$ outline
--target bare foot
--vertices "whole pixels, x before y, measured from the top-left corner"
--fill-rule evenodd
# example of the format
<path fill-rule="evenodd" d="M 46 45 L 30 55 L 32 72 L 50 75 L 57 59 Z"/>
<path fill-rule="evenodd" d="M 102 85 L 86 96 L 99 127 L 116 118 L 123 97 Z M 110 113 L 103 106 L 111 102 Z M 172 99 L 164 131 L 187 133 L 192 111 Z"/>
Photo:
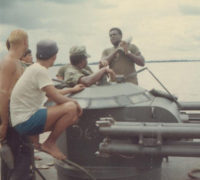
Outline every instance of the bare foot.
<path fill-rule="evenodd" d="M 61 160 L 67 159 L 66 158 L 66 157 L 57 147 L 54 143 L 44 142 L 41 146 L 41 150 L 51 155 L 55 158 Z"/>

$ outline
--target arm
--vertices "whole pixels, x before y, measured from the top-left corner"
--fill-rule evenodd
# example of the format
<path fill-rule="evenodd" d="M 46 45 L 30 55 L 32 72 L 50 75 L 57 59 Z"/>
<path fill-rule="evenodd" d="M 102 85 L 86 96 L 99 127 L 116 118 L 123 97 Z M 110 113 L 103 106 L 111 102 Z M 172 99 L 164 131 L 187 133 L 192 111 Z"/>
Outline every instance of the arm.
<path fill-rule="evenodd" d="M 135 46 L 134 50 L 137 52 L 133 53 L 132 51 L 128 50 L 128 48 L 130 44 L 124 41 L 123 41 L 119 44 L 120 46 L 121 47 L 122 47 L 125 54 L 129 59 L 135 63 L 140 66 L 144 66 L 145 64 L 145 60 L 143 56 L 141 54 L 138 48 Z"/>
<path fill-rule="evenodd" d="M 74 101 L 74 100 L 63 95 L 58 91 L 60 90 L 58 90 L 52 85 L 48 85 L 43 88 L 41 89 L 44 91 L 45 91 L 47 97 L 51 98 L 51 100 L 52 100 L 58 104 L 62 104 L 70 101 Z"/>
<path fill-rule="evenodd" d="M 48 85 L 42 88 L 42 90 L 46 92 L 47 97 L 48 97 L 52 100 L 58 104 L 62 104 L 67 102 L 71 102 L 70 101 L 75 103 L 77 106 L 77 110 L 79 114 L 79 117 L 82 113 L 82 110 L 80 106 L 77 101 L 76 101 L 71 98 L 67 97 L 63 95 L 52 85 Z"/>
<path fill-rule="evenodd" d="M 60 94 L 61 93 L 63 95 L 74 93 L 78 92 L 84 89 L 86 87 L 82 84 L 78 84 L 76 85 L 72 88 L 70 88 L 58 90 Z"/>
<path fill-rule="evenodd" d="M 9 61 L 8 61 L 2 69 L 0 82 L 1 80 L 0 95 L 0 106 L 1 122 L 2 120 L 0 127 L 0 141 L 2 141 L 6 136 L 7 129 L 9 121 L 9 105 L 10 95 L 11 87 L 13 80 L 13 76 L 16 70 L 16 67 L 15 62 Z"/>
<path fill-rule="evenodd" d="M 99 66 L 100 68 L 108 66 L 113 59 L 114 59 L 117 54 L 121 49 L 120 48 L 116 48 L 112 53 L 108 55 L 105 49 L 102 54 L 102 58 L 99 63 Z"/>
<path fill-rule="evenodd" d="M 109 69 L 105 67 L 92 74 L 87 76 L 83 76 L 79 79 L 79 83 L 86 85 L 84 86 L 89 86 L 95 83 L 100 80 L 102 76 L 106 73 L 110 73 Z"/>
<path fill-rule="evenodd" d="M 144 58 L 140 53 L 136 55 L 134 54 L 130 51 L 128 51 L 126 55 L 128 56 L 130 60 L 131 60 L 135 63 L 140 66 L 144 66 L 145 64 L 145 59 Z"/>
<path fill-rule="evenodd" d="M 78 84 L 73 87 L 73 88 L 59 89 L 56 88 L 59 93 L 63 95 L 72 94 L 80 91 L 84 89 L 86 87 L 82 84 Z M 49 97 L 47 96 L 49 95 L 45 95 L 49 98 L 48 99 L 47 101 L 51 101 L 53 100 Z"/>

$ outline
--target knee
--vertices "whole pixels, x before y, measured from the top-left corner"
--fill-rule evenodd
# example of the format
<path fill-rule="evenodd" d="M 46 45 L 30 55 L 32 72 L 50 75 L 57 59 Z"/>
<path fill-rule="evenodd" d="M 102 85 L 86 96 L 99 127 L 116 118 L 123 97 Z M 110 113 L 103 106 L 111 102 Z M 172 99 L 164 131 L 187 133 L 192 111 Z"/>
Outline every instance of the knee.
<path fill-rule="evenodd" d="M 64 104 L 66 112 L 67 113 L 72 115 L 76 115 L 77 113 L 77 107 L 76 103 L 72 102 L 68 102 Z"/>
<path fill-rule="evenodd" d="M 77 104 L 73 102 L 69 102 L 67 103 L 66 104 L 67 108 L 66 109 L 66 113 L 69 115 L 67 116 L 71 116 L 71 123 L 73 124 L 77 122 L 78 120 L 78 119 Z"/>

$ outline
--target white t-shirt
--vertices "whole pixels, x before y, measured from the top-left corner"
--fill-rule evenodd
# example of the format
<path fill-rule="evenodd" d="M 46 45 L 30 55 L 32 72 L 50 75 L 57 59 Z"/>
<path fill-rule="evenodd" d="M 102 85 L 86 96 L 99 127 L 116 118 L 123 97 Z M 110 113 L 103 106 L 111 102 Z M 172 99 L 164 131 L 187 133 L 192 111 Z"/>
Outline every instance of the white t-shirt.
<path fill-rule="evenodd" d="M 10 110 L 12 126 L 15 126 L 20 123 L 24 122 L 30 118 L 33 114 L 41 108 L 44 108 L 43 105 L 46 98 L 46 95 L 44 91 L 42 91 L 42 88 L 49 85 L 53 85 L 53 83 L 48 74 L 48 69 L 38 63 L 34 63 L 33 65 L 29 66 L 17 82 L 12 92 L 11 97 L 10 106 Z"/>

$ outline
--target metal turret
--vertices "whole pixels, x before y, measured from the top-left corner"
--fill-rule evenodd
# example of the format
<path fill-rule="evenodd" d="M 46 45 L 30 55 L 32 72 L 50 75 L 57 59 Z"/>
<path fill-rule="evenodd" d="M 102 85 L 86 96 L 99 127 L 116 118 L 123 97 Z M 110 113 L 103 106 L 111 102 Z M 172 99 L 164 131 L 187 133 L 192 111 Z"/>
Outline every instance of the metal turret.
<path fill-rule="evenodd" d="M 170 93 L 158 79 L 154 77 L 164 89 L 164 91 L 158 91 L 154 89 L 150 91 L 131 83 L 123 82 L 127 78 L 120 76 L 117 82 L 111 83 L 102 83 L 87 88 L 81 92 L 70 96 L 77 100 L 84 110 L 83 114 L 78 123 L 67 129 L 57 143 L 70 160 L 86 168 L 94 176 L 99 180 L 139 180 L 161 180 L 161 176 L 162 162 L 164 157 L 172 156 L 191 157 L 200 157 L 200 143 L 192 141 L 199 138 L 200 127 L 197 123 L 200 119 L 199 114 L 193 113 L 188 113 L 187 110 L 200 110 L 200 103 L 184 102 L 179 102 L 177 98 Z M 71 167 L 56 161 L 56 165 L 58 173 L 58 179 L 62 180 L 66 179 L 71 180 L 82 180 L 87 178 L 83 173 Z M 137 72 L 148 70 L 153 77 L 154 75 L 148 68 L 144 68 Z"/>

